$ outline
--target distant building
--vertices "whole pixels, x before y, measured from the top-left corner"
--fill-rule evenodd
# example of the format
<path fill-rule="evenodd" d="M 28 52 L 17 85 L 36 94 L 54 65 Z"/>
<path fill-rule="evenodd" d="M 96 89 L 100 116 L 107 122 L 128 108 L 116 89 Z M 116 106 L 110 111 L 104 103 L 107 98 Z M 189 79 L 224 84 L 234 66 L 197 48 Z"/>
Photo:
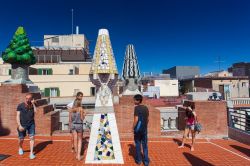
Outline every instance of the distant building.
<path fill-rule="evenodd" d="M 163 74 L 170 74 L 170 77 L 176 79 L 180 80 L 181 79 L 192 78 L 200 75 L 200 70 L 199 66 L 174 66 L 174 67 L 164 70 L 163 69 Z"/>
<path fill-rule="evenodd" d="M 87 51 L 83 48 L 78 48 L 52 47 L 49 48 L 45 47 L 32 47 L 33 52 L 36 58 L 37 64 L 55 63 L 66 62 L 91 62 L 91 58 Z"/>
<path fill-rule="evenodd" d="M 250 77 L 250 63 L 241 62 L 239 63 L 235 63 L 231 66 L 233 67 L 228 68 L 228 71 L 232 73 L 234 77 L 235 76 L 246 76 Z"/>
<path fill-rule="evenodd" d="M 45 35 L 45 39 L 44 44 L 47 46 L 39 47 L 32 47 L 33 52 L 36 58 L 36 64 L 30 66 L 29 71 L 29 77 L 33 83 L 38 86 L 43 96 L 50 97 L 63 97 L 76 95 L 77 91 L 82 91 L 84 94 L 84 96 L 95 96 L 95 86 L 90 82 L 89 77 L 89 73 L 91 65 L 91 58 L 88 52 L 88 41 L 84 35 L 74 35 L 62 35 L 57 38 L 52 37 L 48 39 L 48 35 Z M 0 83 L 10 79 L 11 71 L 11 64 L 5 64 L 0 62 Z M 68 39 L 73 39 L 73 44 L 70 40 Z M 71 43 L 73 46 L 72 48 L 70 45 Z M 46 41 L 50 44 L 47 45 Z M 83 45 L 77 45 L 81 43 Z"/>
<path fill-rule="evenodd" d="M 222 71 L 218 71 L 210 72 L 204 75 L 206 77 L 232 77 L 233 76 L 232 73 L 227 71 L 221 70 Z"/>
<path fill-rule="evenodd" d="M 152 86 L 147 86 L 147 90 L 143 92 L 143 96 L 146 96 L 150 98 L 155 98 L 156 99 L 160 98 L 160 87 Z"/>
<path fill-rule="evenodd" d="M 178 80 L 174 79 L 170 79 L 169 75 L 167 74 L 158 74 L 152 75 L 154 74 L 146 75 L 144 73 L 144 75 L 141 80 L 141 89 L 144 95 L 150 97 L 156 98 L 163 97 L 170 97 L 179 96 L 178 85 Z"/>
<path fill-rule="evenodd" d="M 52 47 L 53 48 L 66 48 L 70 49 L 79 48 L 84 49 L 89 55 L 89 42 L 84 34 L 73 34 L 69 35 L 44 35 L 44 47 L 48 48 L 48 49 Z"/>
<path fill-rule="evenodd" d="M 215 91 L 220 92 L 223 98 L 225 99 L 241 97 L 249 97 L 249 82 L 248 77 L 242 77 L 244 76 L 240 77 L 204 77 L 185 79 L 180 81 L 180 88 L 181 93 L 196 92 L 211 92 Z"/>

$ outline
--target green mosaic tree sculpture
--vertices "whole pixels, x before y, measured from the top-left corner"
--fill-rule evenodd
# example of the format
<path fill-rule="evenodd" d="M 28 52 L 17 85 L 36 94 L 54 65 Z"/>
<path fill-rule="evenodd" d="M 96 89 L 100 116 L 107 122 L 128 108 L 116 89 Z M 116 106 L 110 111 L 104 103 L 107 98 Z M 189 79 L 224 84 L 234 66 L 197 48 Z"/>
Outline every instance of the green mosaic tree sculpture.
<path fill-rule="evenodd" d="M 3 53 L 2 57 L 4 62 L 12 64 L 29 65 L 35 64 L 36 62 L 35 57 L 30 46 L 29 41 L 27 37 L 26 33 L 23 27 L 18 27 L 18 28 L 13 37 L 9 45 Z"/>
<path fill-rule="evenodd" d="M 5 63 L 10 63 L 11 65 L 11 79 L 6 81 L 5 82 L 5 83 L 9 84 L 32 84 L 32 82 L 29 78 L 29 66 L 36 63 L 36 60 L 31 48 L 30 44 L 25 31 L 23 27 L 18 27 L 18 28 L 13 37 L 13 38 L 8 46 L 2 55 L 2 58 Z"/>

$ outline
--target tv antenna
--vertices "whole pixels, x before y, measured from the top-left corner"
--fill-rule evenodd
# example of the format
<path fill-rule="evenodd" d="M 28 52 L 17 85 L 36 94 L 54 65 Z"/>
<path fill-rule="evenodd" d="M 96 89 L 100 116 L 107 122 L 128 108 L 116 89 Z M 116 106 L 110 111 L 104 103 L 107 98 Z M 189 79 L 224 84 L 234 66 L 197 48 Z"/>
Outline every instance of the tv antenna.
<path fill-rule="evenodd" d="M 219 70 L 218 71 L 222 70 L 221 69 L 221 63 L 226 62 L 221 60 L 221 56 L 219 54 L 218 59 L 218 60 L 214 62 L 217 63 L 218 63 L 218 68 Z"/>
<path fill-rule="evenodd" d="M 71 9 L 72 15 L 72 21 L 71 19 L 72 23 L 72 36 L 73 34 L 73 22 L 74 16 L 74 12 L 73 8 Z"/>

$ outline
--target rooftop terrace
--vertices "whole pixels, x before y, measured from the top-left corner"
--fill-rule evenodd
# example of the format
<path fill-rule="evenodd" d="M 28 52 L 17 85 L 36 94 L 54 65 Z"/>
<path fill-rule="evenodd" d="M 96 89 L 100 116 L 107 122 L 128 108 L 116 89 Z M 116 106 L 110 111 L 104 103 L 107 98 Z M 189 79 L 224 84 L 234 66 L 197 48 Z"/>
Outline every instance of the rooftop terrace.
<path fill-rule="evenodd" d="M 197 139 L 195 149 L 192 153 L 188 145 L 182 149 L 177 148 L 181 139 L 163 138 L 151 138 L 149 141 L 149 155 L 152 166 L 175 165 L 189 165 L 206 166 L 219 165 L 223 166 L 228 165 L 238 166 L 250 165 L 250 146 L 238 142 L 233 140 L 227 140 L 217 139 L 211 140 L 201 139 Z M 51 137 L 39 136 L 36 137 L 36 145 L 35 147 L 36 159 L 32 160 L 29 160 L 29 141 L 25 140 L 24 147 L 25 153 L 23 156 L 19 156 L 17 152 L 18 145 L 16 137 L 4 136 L 6 137 L 0 137 L 0 165 L 84 165 L 87 148 L 88 137 L 85 137 L 84 141 L 83 160 L 79 161 L 75 160 L 70 148 L 71 146 L 70 141 L 70 137 L 66 136 L 55 136 Z M 121 143 L 124 160 L 124 165 L 136 165 L 134 159 L 135 149 L 132 138 L 130 139 L 121 139 Z M 2 159 L 3 155 L 6 155 L 7 159 Z"/>

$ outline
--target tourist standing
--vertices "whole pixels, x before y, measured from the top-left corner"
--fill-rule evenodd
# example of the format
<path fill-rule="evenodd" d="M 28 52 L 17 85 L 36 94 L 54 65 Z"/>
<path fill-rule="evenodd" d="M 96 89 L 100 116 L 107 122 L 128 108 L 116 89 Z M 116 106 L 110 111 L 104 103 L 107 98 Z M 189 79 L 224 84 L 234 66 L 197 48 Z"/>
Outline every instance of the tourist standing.
<path fill-rule="evenodd" d="M 69 111 L 70 113 L 70 109 L 71 109 L 76 106 L 76 102 L 79 101 L 81 101 L 82 103 L 83 93 L 82 92 L 78 92 L 76 95 L 76 96 L 75 100 L 68 104 L 67 107 L 67 108 Z M 72 132 L 70 129 L 71 137 L 71 151 L 74 152 L 75 152 L 74 147 L 74 137 Z M 70 115 L 69 117 L 69 129 L 71 124 L 70 119 Z"/>
<path fill-rule="evenodd" d="M 134 105 L 135 103 L 134 112 L 134 119 L 133 128 L 135 145 L 136 149 L 136 153 L 135 160 L 137 164 L 141 164 L 142 160 L 141 151 L 141 144 L 143 148 L 144 159 L 143 157 L 143 159 L 144 165 L 147 166 L 149 165 L 148 150 L 148 145 L 147 130 L 149 119 L 148 120 L 149 115 L 149 111 L 147 107 L 148 106 L 143 105 L 142 102 L 143 98 L 142 95 L 138 94 L 134 96 Z"/>
<path fill-rule="evenodd" d="M 185 121 L 186 119 L 186 124 L 183 137 L 182 144 L 177 148 L 183 148 L 188 134 L 191 132 L 192 138 L 191 152 L 192 151 L 194 151 L 195 136 L 196 134 L 195 129 L 195 125 L 197 122 L 197 116 L 194 110 L 194 108 L 192 105 L 191 107 L 187 107 L 186 110 L 186 114 Z"/>
<path fill-rule="evenodd" d="M 35 156 L 33 152 L 34 144 L 35 129 L 35 125 L 34 114 L 36 111 L 35 101 L 32 94 L 28 93 L 25 97 L 25 101 L 17 106 L 17 112 L 16 119 L 18 127 L 17 128 L 19 140 L 18 138 L 19 148 L 18 152 L 20 156 L 24 154 L 23 148 L 24 136 L 25 138 L 27 131 L 30 139 L 30 154 L 29 158 L 34 160 Z"/>
<path fill-rule="evenodd" d="M 79 100 L 77 100 L 75 104 L 76 104 L 76 106 L 70 110 L 70 114 L 69 114 L 71 125 L 70 124 L 70 129 L 72 132 L 74 140 L 73 139 L 74 145 L 74 149 L 76 153 L 76 158 L 79 160 L 81 160 L 81 151 L 82 147 L 83 129 L 83 121 L 85 117 L 86 114 L 81 105 L 81 101 Z"/>

